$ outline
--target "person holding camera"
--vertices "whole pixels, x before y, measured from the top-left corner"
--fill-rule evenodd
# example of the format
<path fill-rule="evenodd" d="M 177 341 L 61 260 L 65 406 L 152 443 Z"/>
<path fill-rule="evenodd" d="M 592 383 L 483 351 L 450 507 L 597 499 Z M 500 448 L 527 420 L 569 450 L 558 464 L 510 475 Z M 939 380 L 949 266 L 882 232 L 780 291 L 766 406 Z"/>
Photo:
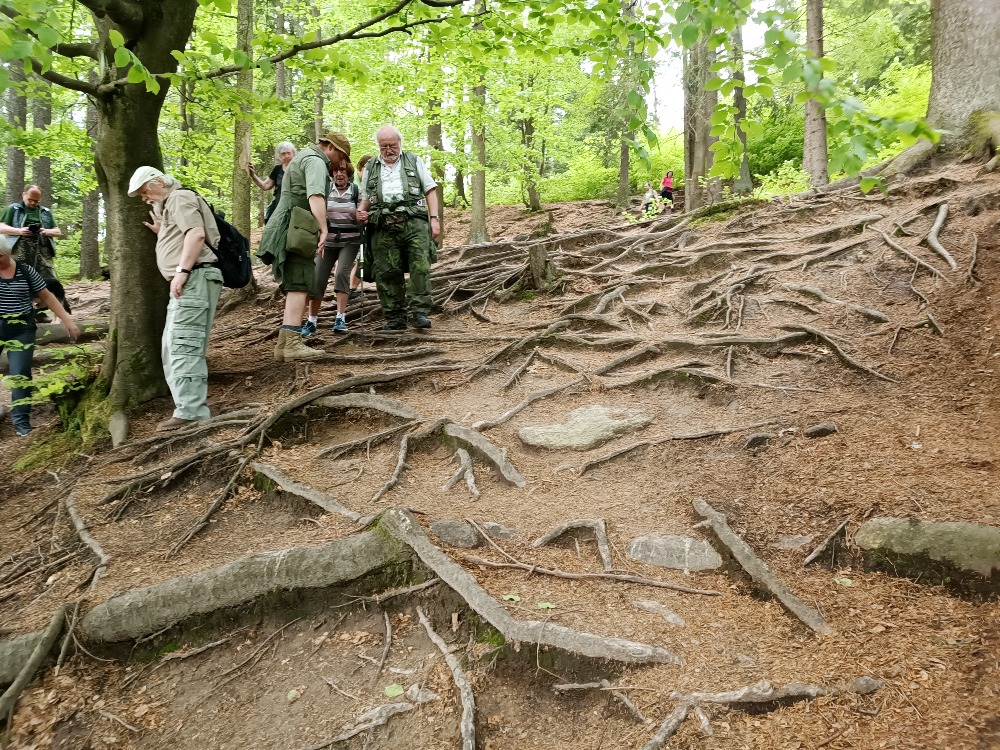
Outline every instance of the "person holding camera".
<path fill-rule="evenodd" d="M 51 209 L 41 205 L 42 193 L 37 184 L 29 184 L 22 194 L 22 201 L 9 205 L 0 218 L 0 233 L 16 238 L 13 245 L 14 256 L 20 261 L 32 267 L 46 282 L 46 286 L 69 311 L 62 285 L 57 279 L 54 267 L 55 247 L 55 239 L 61 236 L 61 231 L 55 222 Z M 41 317 L 39 322 L 44 322 L 48 318 Z"/>

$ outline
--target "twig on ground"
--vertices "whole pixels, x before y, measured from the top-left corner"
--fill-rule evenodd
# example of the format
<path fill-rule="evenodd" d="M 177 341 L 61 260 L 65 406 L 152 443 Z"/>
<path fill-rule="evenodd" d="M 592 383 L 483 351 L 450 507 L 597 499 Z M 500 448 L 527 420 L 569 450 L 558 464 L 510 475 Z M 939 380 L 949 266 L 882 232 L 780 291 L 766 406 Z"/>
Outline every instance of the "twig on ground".
<path fill-rule="evenodd" d="M 421 583 L 406 587 L 390 590 L 368 598 L 368 600 L 377 604 L 381 604 L 390 599 L 400 596 L 408 595 L 431 587 L 441 583 L 441 579 L 436 577 Z"/>
<path fill-rule="evenodd" d="M 578 684 L 577 683 L 567 684 L 558 684 L 553 686 L 553 690 L 558 693 L 575 690 L 586 690 L 597 689 L 608 692 L 626 708 L 633 717 L 643 724 L 649 724 L 650 722 L 627 696 L 613 685 L 607 679 L 603 679 L 599 682 Z"/>
<path fill-rule="evenodd" d="M 973 234 L 973 244 L 971 252 L 971 257 L 969 267 L 966 274 L 966 284 L 969 286 L 974 286 L 979 280 L 976 274 L 976 268 L 978 249 L 978 236 Z"/>
<path fill-rule="evenodd" d="M 845 519 L 826 537 L 820 543 L 803 561 L 803 567 L 807 566 L 822 555 L 829 547 L 841 531 L 845 529 L 850 519 Z"/>
<path fill-rule="evenodd" d="M 786 586 L 777 579 L 743 539 L 730 529 L 726 516 L 716 510 L 708 503 L 700 499 L 694 499 L 693 504 L 695 511 L 701 515 L 713 530 L 716 536 L 757 584 L 765 588 L 789 611 L 816 633 L 831 634 L 833 630 L 818 611 L 803 602 Z"/>
<path fill-rule="evenodd" d="M 527 369 L 539 352 L 539 348 L 536 346 L 521 365 L 511 374 L 507 381 L 503 384 L 502 389 L 505 390 L 513 385 Z"/>
<path fill-rule="evenodd" d="M 57 677 L 68 650 L 69 643 L 76 626 L 81 602 L 77 601 L 74 606 L 72 615 L 67 625 L 67 630 L 62 642 L 55 668 L 54 673 Z"/>
<path fill-rule="evenodd" d="M 113 713 L 100 709 L 95 709 L 97 713 L 103 717 L 115 722 L 132 732 L 136 734 L 140 733 L 140 729 L 134 726 L 129 724 Z"/>
<path fill-rule="evenodd" d="M 471 685 L 466 677 L 459 661 L 451 652 L 447 645 L 435 631 L 426 616 L 422 608 L 416 607 L 419 620 L 424 627 L 429 637 L 442 653 L 447 664 L 453 675 L 455 684 L 459 691 L 462 708 L 462 715 L 460 723 L 463 750 L 475 750 L 475 700 Z"/>
<path fill-rule="evenodd" d="M 90 548 L 100 561 L 94 571 L 89 588 L 93 591 L 112 558 L 105 553 L 101 546 L 91 534 L 77 510 L 73 494 L 71 491 L 65 496 L 64 501 L 67 511 L 81 541 Z"/>
<path fill-rule="evenodd" d="M 189 658 L 198 655 L 218 646 L 227 643 L 233 636 L 232 634 L 223 638 L 190 650 L 182 651 L 177 651 L 165 654 L 161 660 L 161 664 L 169 661 Z"/>
<path fill-rule="evenodd" d="M 536 548 L 546 545 L 570 531 L 576 529 L 590 529 L 594 536 L 605 571 L 612 571 L 613 563 L 608 541 L 605 519 L 577 519 L 555 527 L 536 539 L 531 545 Z"/>
<path fill-rule="evenodd" d="M 385 704 L 363 714 L 355 719 L 355 726 L 337 736 L 306 747 L 300 750 L 322 750 L 334 744 L 346 741 L 362 733 L 386 724 L 391 717 L 412 710 L 415 706 L 407 701 Z"/>
<path fill-rule="evenodd" d="M 389 616 L 387 612 L 383 612 L 384 620 L 384 642 L 382 654 L 377 664 L 376 671 L 371 681 L 373 686 L 381 673 L 384 667 L 390 651 L 392 639 L 392 628 Z"/>
<path fill-rule="evenodd" d="M 179 550 L 199 532 L 207 526 L 213 514 L 225 503 L 246 467 L 256 456 L 256 451 L 242 459 L 237 468 L 226 485 L 206 511 L 181 539 L 165 554 L 164 559 L 168 559 Z"/>

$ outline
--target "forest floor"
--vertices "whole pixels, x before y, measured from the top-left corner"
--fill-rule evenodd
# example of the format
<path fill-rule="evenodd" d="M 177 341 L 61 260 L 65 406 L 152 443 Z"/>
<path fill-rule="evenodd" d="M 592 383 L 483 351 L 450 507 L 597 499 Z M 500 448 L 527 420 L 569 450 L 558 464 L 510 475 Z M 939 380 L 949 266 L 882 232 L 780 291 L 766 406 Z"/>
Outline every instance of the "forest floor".
<path fill-rule="evenodd" d="M 384 335 L 373 289 L 350 312 L 351 335 L 334 338 L 326 310 L 316 344 L 331 353 L 324 362 L 275 364 L 270 355 L 281 302 L 262 269 L 258 299 L 218 317 L 209 356 L 211 406 L 216 414 L 251 409 L 263 415 L 315 388 L 353 376 L 428 366 L 420 373 L 357 389 L 400 400 L 421 413 L 413 423 L 369 409 L 316 410 L 276 428 L 257 457 L 365 516 L 408 506 L 422 522 L 470 518 L 514 530 L 496 543 L 523 563 L 572 572 L 603 571 L 591 541 L 534 548 L 530 541 L 570 519 L 605 519 L 614 570 L 718 592 L 714 597 L 612 580 L 572 580 L 473 564 L 462 550 L 440 545 L 515 616 L 660 646 L 681 657 L 683 664 L 622 665 L 496 642 L 443 585 L 381 605 L 363 597 L 321 593 L 292 607 L 252 605 L 207 624 L 177 627 L 121 650 L 69 644 L 69 659 L 27 688 L 12 720 L 14 748 L 309 748 L 337 734 L 401 687 L 417 684 L 441 696 L 335 747 L 431 749 L 459 747 L 459 701 L 450 671 L 418 622 L 419 604 L 463 659 L 475 695 L 477 746 L 485 750 L 641 749 L 678 704 L 671 692 L 731 691 L 762 680 L 836 685 L 867 676 L 885 681 L 875 693 L 735 706 L 705 705 L 705 722 L 689 718 L 665 746 L 702 749 L 935 748 L 978 750 L 1000 747 L 1000 606 L 947 588 L 861 569 L 849 538 L 871 515 L 1000 524 L 1000 475 L 996 332 L 1000 294 L 1000 175 L 980 177 L 976 164 L 959 164 L 897 182 L 886 196 L 848 190 L 814 198 L 776 201 L 694 221 L 678 213 L 626 226 L 607 203 L 553 204 L 538 216 L 503 206 L 490 211 L 491 245 L 460 246 L 464 217 L 448 216 L 452 235 L 432 272 L 437 307 L 430 332 Z M 9 423 L 0 425 L 0 638 L 44 627 L 58 605 L 85 597 L 84 610 L 124 591 L 219 566 L 259 552 L 325 544 L 357 533 L 355 523 L 287 493 L 258 490 L 247 470 L 205 528 L 176 548 L 237 468 L 232 454 L 175 473 L 175 461 L 238 436 L 254 416 L 183 441 L 156 437 L 152 427 L 171 410 L 167 398 L 132 416 L 130 441 L 114 451 L 105 445 L 30 473 L 12 471 L 13 462 L 56 429 L 54 412 L 40 408 L 31 439 L 14 439 Z M 825 617 L 834 632 L 819 636 L 754 588 L 736 566 L 690 574 L 634 562 L 625 553 L 629 539 L 654 533 L 711 539 L 691 505 L 695 497 L 710 502 L 784 583 Z M 433 437 L 411 447 L 396 485 L 381 491 L 400 461 L 400 436 L 442 417 L 473 428 L 501 449 L 527 482 L 522 489 L 504 481 L 495 468 L 475 462 L 476 498 L 462 482 L 446 493 L 441 487 L 455 471 L 454 448 Z M 652 419 L 646 427 L 584 452 L 530 447 L 517 437 L 522 427 L 566 422 L 571 410 L 590 405 L 639 410 Z M 96 586 L 88 590 L 95 564 L 57 500 L 71 488 L 76 507 L 111 560 Z M 528 288 L 528 246 L 542 246 L 561 275 L 547 292 Z M 849 542 L 818 564 L 803 566 L 806 554 L 845 519 Z M 951 211 L 939 237 L 956 261 L 956 271 L 922 242 L 945 202 Z M 69 286 L 83 315 L 99 312 L 101 285 Z M 107 505 L 100 500 L 149 469 L 157 481 Z M 554 692 L 553 684 L 603 680 L 617 688 Z M 835 423 L 836 433 L 810 440 L 803 430 L 823 421 Z M 747 436 L 766 430 L 776 437 L 748 450 Z M 351 441 L 355 449 L 322 457 L 323 449 Z M 886 242 L 882 232 L 925 264 L 918 265 Z M 490 545 L 473 554 L 502 563 Z M 802 286 L 822 288 L 826 301 L 802 292 Z M 672 618 L 650 611 L 650 600 L 672 611 Z M 511 414 L 526 396 L 550 392 Z M 380 666 L 387 620 L 393 633 Z"/>

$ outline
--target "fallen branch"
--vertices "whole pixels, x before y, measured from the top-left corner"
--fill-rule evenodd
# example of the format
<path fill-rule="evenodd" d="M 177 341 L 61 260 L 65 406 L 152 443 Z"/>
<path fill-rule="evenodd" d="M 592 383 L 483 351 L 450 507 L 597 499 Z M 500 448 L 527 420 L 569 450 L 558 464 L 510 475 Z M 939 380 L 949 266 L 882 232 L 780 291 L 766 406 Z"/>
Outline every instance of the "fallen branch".
<path fill-rule="evenodd" d="M 801 601 L 794 593 L 778 580 L 741 537 L 731 530 L 725 515 L 717 511 L 708 503 L 700 499 L 694 499 L 693 504 L 694 508 L 708 523 L 721 543 L 728 548 L 741 566 L 757 584 L 765 588 L 789 611 L 815 632 L 822 634 L 831 634 L 833 630 L 818 611 Z"/>
<path fill-rule="evenodd" d="M 938 215 L 933 225 L 926 238 L 927 244 L 944 259 L 952 270 L 957 270 L 958 265 L 955 259 L 944 247 L 939 240 L 939 233 L 943 226 L 948 215 L 949 207 L 947 203 L 943 203 L 939 208 Z"/>
<path fill-rule="evenodd" d="M 111 561 L 111 557 L 105 553 L 101 546 L 91 534 L 77 510 L 72 491 L 66 495 L 64 501 L 67 512 L 81 541 L 90 548 L 100 561 L 95 569 L 89 586 L 90 590 L 94 589 Z"/>
<path fill-rule="evenodd" d="M 373 518 L 364 516 L 344 506 L 331 496 L 308 485 L 299 482 L 290 477 L 277 467 L 262 462 L 253 462 L 250 469 L 274 482 L 280 490 L 295 495 L 315 504 L 328 513 L 335 513 L 345 517 L 358 525 L 367 526 Z"/>
<path fill-rule="evenodd" d="M 466 677 L 459 661 L 454 655 L 443 640 L 434 630 L 421 607 L 417 607 L 416 610 L 420 621 L 434 645 L 441 651 L 448 666 L 452 673 L 455 684 L 459 691 L 462 708 L 462 716 L 460 722 L 460 728 L 463 750 L 475 750 L 475 700 L 471 685 Z"/>
<path fill-rule="evenodd" d="M 136 727 L 129 724 L 113 713 L 100 709 L 95 709 L 98 714 L 105 718 L 115 722 L 133 733 L 137 734 L 141 731 Z"/>
<path fill-rule="evenodd" d="M 47 628 L 36 642 L 29 658 L 20 670 L 17 676 L 0 698 L 0 726 L 8 726 L 14 710 L 16 703 L 25 687 L 29 684 L 37 670 L 48 655 L 66 623 L 66 615 L 69 605 L 64 603 L 54 613 Z"/>
<path fill-rule="evenodd" d="M 840 533 L 847 526 L 849 519 L 845 519 L 807 556 L 803 562 L 803 567 L 807 566 L 822 555 Z"/>
<path fill-rule="evenodd" d="M 546 545 L 570 531 L 576 529 L 590 529 L 593 533 L 605 571 L 612 571 L 613 564 L 607 535 L 605 519 L 577 519 L 555 527 L 538 538 L 531 545 L 536 548 Z"/>
<path fill-rule="evenodd" d="M 405 510 L 396 508 L 385 512 L 380 519 L 381 526 L 394 537 L 411 548 L 425 564 L 464 599 L 472 609 L 503 634 L 507 640 L 555 647 L 569 652 L 591 657 L 634 663 L 660 662 L 679 665 L 682 661 L 675 655 L 659 647 L 611 637 L 607 638 L 573 630 L 567 627 L 547 622 L 515 620 L 500 602 L 486 592 L 466 570 L 452 560 L 427 537 L 412 514 Z"/>

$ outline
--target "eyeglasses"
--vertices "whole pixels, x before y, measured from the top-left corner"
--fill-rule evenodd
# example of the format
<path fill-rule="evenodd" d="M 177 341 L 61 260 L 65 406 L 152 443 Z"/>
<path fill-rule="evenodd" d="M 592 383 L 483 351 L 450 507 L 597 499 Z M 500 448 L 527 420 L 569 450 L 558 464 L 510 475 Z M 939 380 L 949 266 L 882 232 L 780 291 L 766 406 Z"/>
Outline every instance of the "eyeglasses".
<path fill-rule="evenodd" d="M 336 174 L 337 173 L 348 173 L 348 169 L 345 167 L 337 167 L 332 169 L 332 172 Z"/>
<path fill-rule="evenodd" d="M 395 151 L 399 149 L 399 145 L 397 141 L 393 143 L 383 144 L 379 143 L 379 149 L 381 152 L 388 151 Z"/>

